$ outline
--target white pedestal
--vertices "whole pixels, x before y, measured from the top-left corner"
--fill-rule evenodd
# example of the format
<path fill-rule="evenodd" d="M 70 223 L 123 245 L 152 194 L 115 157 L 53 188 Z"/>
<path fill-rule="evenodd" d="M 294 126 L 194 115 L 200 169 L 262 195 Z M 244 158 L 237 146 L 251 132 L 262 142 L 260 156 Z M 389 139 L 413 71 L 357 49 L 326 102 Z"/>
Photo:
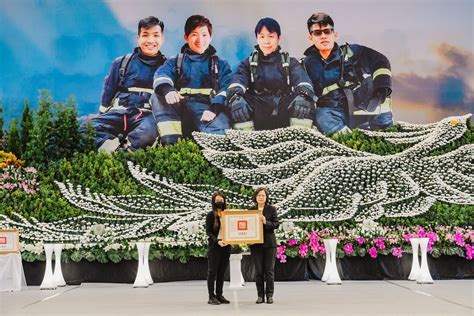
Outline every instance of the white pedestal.
<path fill-rule="evenodd" d="M 44 244 L 45 253 L 46 257 L 46 265 L 45 274 L 42 282 L 40 286 L 41 291 L 42 290 L 47 289 L 56 289 L 57 287 L 56 283 L 55 283 L 53 278 L 52 263 L 52 256 L 54 248 L 54 244 Z"/>
<path fill-rule="evenodd" d="M 136 277 L 135 281 L 133 285 L 134 288 L 139 288 L 148 287 L 149 285 L 146 277 L 146 273 L 144 263 L 145 242 L 137 242 L 136 245 L 137 245 L 138 255 L 138 268 Z"/>
<path fill-rule="evenodd" d="M 326 256 L 325 262 L 325 266 L 324 271 L 322 276 L 321 281 L 326 282 L 328 278 L 330 266 L 330 260 L 329 241 L 328 239 L 323 239 L 323 241 L 325 248 L 325 258 Z"/>
<path fill-rule="evenodd" d="M 26 289 L 26 281 L 22 265 L 22 261 L 21 254 L 15 254 L 10 254 L 0 255 L 0 292 L 11 291 L 21 291 L 22 289 Z"/>
<path fill-rule="evenodd" d="M 145 242 L 144 259 L 144 266 L 145 276 L 147 281 L 149 285 L 152 285 L 154 282 L 151 275 L 149 267 L 149 252 L 151 244 L 151 242 L 147 242 L 149 241 Z"/>
<path fill-rule="evenodd" d="M 55 283 L 58 287 L 61 287 L 66 285 L 62 272 L 61 263 L 61 256 L 62 250 L 64 246 L 63 244 L 54 244 L 55 262 L 55 266 L 53 275 L 53 279 Z"/>
<path fill-rule="evenodd" d="M 337 268 L 336 259 L 336 252 L 338 241 L 337 239 L 328 239 L 330 259 L 329 268 L 328 278 L 327 279 L 326 284 L 331 285 L 340 285 L 342 282 L 339 275 Z"/>
<path fill-rule="evenodd" d="M 427 259 L 427 248 L 429 240 L 429 238 L 420 238 L 421 258 L 421 268 L 417 279 L 417 283 L 422 284 L 432 284 L 434 283 L 429 270 Z"/>
<path fill-rule="evenodd" d="M 241 262 L 243 255 L 241 254 L 231 254 L 230 257 L 230 283 L 229 288 L 240 288 L 244 286 L 244 279 L 241 270 Z"/>
<path fill-rule="evenodd" d="M 412 262 L 411 271 L 408 277 L 408 279 L 413 281 L 417 279 L 420 273 L 420 266 L 418 258 L 418 250 L 420 242 L 420 238 L 411 238 L 410 241 L 412 249 Z"/>

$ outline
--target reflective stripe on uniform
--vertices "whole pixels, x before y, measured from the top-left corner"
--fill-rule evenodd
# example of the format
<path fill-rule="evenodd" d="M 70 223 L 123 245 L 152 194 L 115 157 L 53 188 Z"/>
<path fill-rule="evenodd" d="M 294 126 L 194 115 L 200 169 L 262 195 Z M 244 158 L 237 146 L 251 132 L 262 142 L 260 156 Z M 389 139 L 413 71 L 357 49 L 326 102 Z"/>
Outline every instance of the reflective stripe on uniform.
<path fill-rule="evenodd" d="M 233 126 L 234 129 L 244 131 L 252 131 L 255 129 L 254 126 L 254 122 L 252 121 L 246 121 L 248 122 L 236 123 Z"/>
<path fill-rule="evenodd" d="M 353 115 L 378 115 L 383 113 L 387 113 L 392 111 L 391 101 L 391 97 L 387 97 L 383 103 L 376 107 L 374 111 L 372 112 L 365 111 L 363 110 L 359 110 L 354 112 Z"/>
<path fill-rule="evenodd" d="M 336 83 L 333 84 L 324 88 L 322 92 L 322 96 L 326 95 L 327 94 L 340 88 L 338 84 Z M 348 81 L 346 81 L 344 87 L 347 87 L 353 84 L 352 82 Z"/>
<path fill-rule="evenodd" d="M 375 71 L 374 71 L 373 75 L 373 79 L 375 79 L 377 76 L 382 75 L 387 75 L 391 77 L 391 70 L 387 68 L 380 68 Z"/>
<path fill-rule="evenodd" d="M 154 79 L 153 83 L 153 87 L 156 87 L 164 83 L 168 83 L 172 86 L 174 86 L 174 82 L 168 77 L 158 77 Z"/>
<path fill-rule="evenodd" d="M 307 86 L 311 88 L 312 90 L 313 87 L 310 83 L 306 82 L 302 82 L 297 85 L 298 86 Z"/>
<path fill-rule="evenodd" d="M 99 109 L 99 113 L 104 114 L 102 113 L 106 113 L 109 109 L 110 107 L 108 106 L 100 105 Z"/>
<path fill-rule="evenodd" d="M 193 94 L 212 95 L 211 94 L 213 90 L 212 88 L 182 88 L 179 90 L 179 94 L 183 95 L 186 94 L 192 95 Z"/>
<path fill-rule="evenodd" d="M 120 145 L 120 142 L 118 138 L 112 138 L 114 139 L 109 139 L 105 141 L 104 142 L 98 149 L 99 152 L 104 152 L 111 153 L 117 150 L 117 149 Z"/>
<path fill-rule="evenodd" d="M 181 121 L 164 121 L 162 122 L 158 122 L 157 125 L 158 130 L 161 137 L 171 135 L 182 135 L 182 130 Z"/>
<path fill-rule="evenodd" d="M 128 90 L 130 92 L 143 92 L 151 94 L 155 93 L 154 92 L 154 90 L 152 89 L 136 87 L 129 87 Z"/>
<path fill-rule="evenodd" d="M 311 128 L 313 124 L 313 120 L 309 119 L 302 119 L 294 118 L 290 118 L 290 126 L 298 126 L 307 128 Z"/>
<path fill-rule="evenodd" d="M 243 91 L 245 91 L 248 89 L 245 86 L 239 83 L 233 83 L 229 85 L 228 89 L 229 89 L 233 88 L 238 87 L 242 88 Z"/>
<path fill-rule="evenodd" d="M 225 90 L 216 95 L 217 96 L 223 96 L 225 98 L 227 95 Z"/>

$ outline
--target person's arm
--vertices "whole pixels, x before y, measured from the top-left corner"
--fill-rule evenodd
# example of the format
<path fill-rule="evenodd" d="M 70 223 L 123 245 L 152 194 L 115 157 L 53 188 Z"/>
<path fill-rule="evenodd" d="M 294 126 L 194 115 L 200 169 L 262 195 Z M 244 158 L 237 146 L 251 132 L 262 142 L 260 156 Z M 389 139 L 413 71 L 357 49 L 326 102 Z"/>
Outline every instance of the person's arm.
<path fill-rule="evenodd" d="M 271 210 L 271 212 L 270 217 L 266 219 L 266 223 L 264 225 L 264 229 L 267 230 L 274 230 L 278 228 L 280 224 L 279 221 L 277 214 L 276 208 L 274 206 L 270 206 Z"/>
<path fill-rule="evenodd" d="M 213 212 L 209 212 L 206 217 L 206 233 L 209 238 L 210 242 L 213 243 L 217 244 L 218 243 L 218 239 L 217 238 L 213 233 L 214 220 L 214 216 Z"/>
<path fill-rule="evenodd" d="M 294 58 L 290 58 L 290 82 L 291 86 L 295 88 L 295 94 L 303 96 L 311 100 L 312 100 L 314 96 L 314 91 L 313 86 L 310 79 L 308 75 L 301 64 Z"/>
<path fill-rule="evenodd" d="M 224 106 L 225 102 L 227 93 L 226 95 L 227 88 L 228 88 L 232 77 L 232 73 L 231 68 L 227 61 L 223 60 L 224 59 L 219 59 L 219 91 L 216 91 L 217 94 L 211 100 L 211 104 L 217 104 L 222 105 L 222 109 Z"/>
<path fill-rule="evenodd" d="M 122 58 L 118 57 L 113 61 L 108 74 L 104 79 L 103 87 L 101 95 L 101 104 L 99 109 L 99 113 L 102 114 L 108 111 L 111 106 L 112 101 L 116 94 L 118 90 L 118 86 L 120 82 L 119 71 L 120 66 Z"/>
<path fill-rule="evenodd" d="M 363 68 L 369 70 L 372 76 L 374 91 L 381 90 L 386 92 L 385 96 L 389 96 L 391 92 L 392 81 L 391 76 L 391 66 L 389 61 L 387 57 L 381 53 L 377 51 L 367 47 L 359 45 L 353 45 L 355 50 L 357 51 L 357 56 L 360 63 Z"/>
<path fill-rule="evenodd" d="M 227 91 L 227 103 L 230 104 L 236 97 L 240 95 L 240 96 L 244 95 L 249 86 L 250 80 L 250 65 L 247 57 L 239 65 L 235 73 L 231 76 L 229 84 Z"/>
<path fill-rule="evenodd" d="M 176 68 L 177 58 L 173 56 L 173 58 L 166 60 L 166 62 L 156 70 L 155 75 L 154 73 L 153 88 L 157 95 L 165 97 L 168 93 L 173 92 L 177 92 L 175 87 L 175 83 L 177 74 Z"/>

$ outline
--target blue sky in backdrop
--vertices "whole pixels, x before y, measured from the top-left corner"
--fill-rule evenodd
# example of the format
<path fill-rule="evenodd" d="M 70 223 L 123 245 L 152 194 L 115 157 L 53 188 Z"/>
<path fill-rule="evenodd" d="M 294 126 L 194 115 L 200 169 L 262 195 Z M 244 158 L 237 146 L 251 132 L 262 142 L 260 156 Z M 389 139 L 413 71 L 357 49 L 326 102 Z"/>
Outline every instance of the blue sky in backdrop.
<path fill-rule="evenodd" d="M 474 1 L 470 0 L 402 0 L 394 1 L 378 0 L 287 1 L 255 0 L 188 1 L 176 0 L 105 0 L 0 0 L 0 99 L 3 105 L 5 119 L 20 118 L 25 98 L 36 104 L 39 89 L 49 89 L 56 101 L 64 101 L 69 96 L 74 96 L 82 116 L 97 112 L 103 80 L 113 59 L 132 50 L 136 43 L 135 39 L 137 23 L 143 16 L 154 15 L 165 21 L 166 40 L 162 51 L 168 56 L 175 55 L 183 43 L 183 28 L 186 18 L 193 14 L 202 14 L 210 18 L 214 26 L 213 43 L 220 55 L 228 60 L 233 68 L 250 53 L 255 42 L 253 30 L 258 19 L 268 16 L 278 19 L 282 28 L 282 48 L 299 59 L 308 46 L 306 20 L 313 12 L 324 11 L 333 17 L 340 42 L 358 43 L 381 51 L 391 60 L 394 83 L 394 113 L 396 119 L 417 123 L 432 122 L 448 115 L 474 113 Z"/>

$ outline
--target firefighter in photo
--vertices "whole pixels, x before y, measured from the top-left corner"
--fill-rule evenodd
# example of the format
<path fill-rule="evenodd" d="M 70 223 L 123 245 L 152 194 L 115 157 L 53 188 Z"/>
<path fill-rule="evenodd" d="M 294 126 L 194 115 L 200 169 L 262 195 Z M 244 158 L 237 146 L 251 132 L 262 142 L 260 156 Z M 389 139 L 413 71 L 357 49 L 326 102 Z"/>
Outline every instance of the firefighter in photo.
<path fill-rule="evenodd" d="M 99 110 L 100 115 L 91 120 L 96 133 L 96 145 L 99 151 L 113 152 L 119 148 L 131 151 L 153 145 L 158 135 L 156 124 L 149 102 L 150 97 L 153 93 L 153 76 L 155 72 L 165 61 L 165 57 L 161 54 L 160 49 L 164 41 L 164 23 L 155 17 L 146 17 L 139 22 L 137 40 L 139 46 L 132 53 L 119 57 L 113 61 L 109 74 L 105 77 L 102 93 L 102 102 Z"/>
<path fill-rule="evenodd" d="M 331 17 L 324 13 L 315 13 L 308 19 L 307 24 L 309 34 L 308 39 L 314 44 L 305 51 L 304 66 L 312 82 L 317 98 L 317 106 L 315 120 L 317 126 L 322 133 L 329 135 L 339 132 L 349 131 L 354 128 L 383 129 L 393 125 L 391 106 L 391 70 L 389 61 L 384 55 L 370 48 L 355 44 L 347 44 L 339 45 L 335 42 L 339 35 L 334 29 L 334 23 Z"/>
<path fill-rule="evenodd" d="M 225 110 L 226 90 L 230 81 L 231 69 L 227 61 L 218 57 L 215 48 L 210 45 L 212 38 L 212 23 L 202 15 L 193 15 L 187 19 L 184 27 L 185 31 L 184 39 L 187 43 L 182 48 L 180 54 L 170 59 L 155 72 L 153 87 L 156 94 L 152 98 L 153 111 L 157 122 L 161 145 L 175 144 L 183 135 L 183 131 L 195 130 L 213 134 L 224 134 L 225 130 L 230 128 L 230 122 Z"/>
<path fill-rule="evenodd" d="M 227 92 L 228 107 L 232 115 L 233 127 L 240 130 L 253 130 L 272 129 L 290 126 L 299 126 L 311 128 L 313 124 L 314 112 L 313 88 L 309 78 L 300 64 L 295 58 L 289 57 L 288 53 L 281 51 L 280 44 L 281 29 L 279 24 L 276 20 L 267 17 L 260 20 L 255 27 L 255 33 L 257 41 L 254 52 L 240 63 L 237 70 L 233 75 L 231 83 Z"/>

